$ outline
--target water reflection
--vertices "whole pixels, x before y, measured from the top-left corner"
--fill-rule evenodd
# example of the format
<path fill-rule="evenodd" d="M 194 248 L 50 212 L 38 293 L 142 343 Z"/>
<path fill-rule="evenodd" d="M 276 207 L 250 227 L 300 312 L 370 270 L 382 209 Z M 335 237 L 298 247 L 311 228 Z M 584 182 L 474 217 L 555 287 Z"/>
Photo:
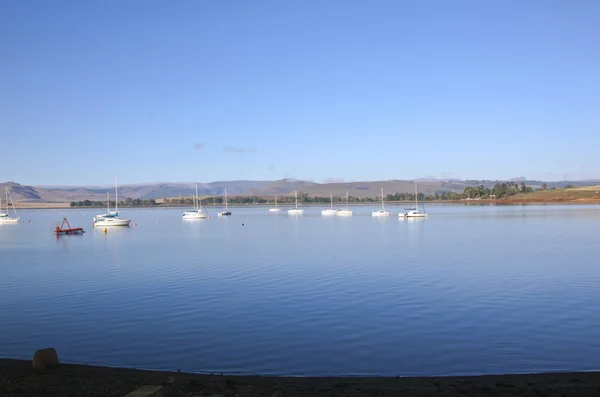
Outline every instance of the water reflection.
<path fill-rule="evenodd" d="M 373 219 L 370 206 L 360 206 L 353 217 L 321 217 L 319 208 L 306 208 L 303 216 L 269 213 L 266 209 L 240 208 L 230 217 L 182 223 L 180 209 L 128 210 L 139 226 L 128 228 L 93 229 L 82 235 L 57 240 L 48 226 L 61 217 L 57 211 L 25 212 L 33 223 L 0 228 L 0 340 L 0 349 L 5 356 L 27 358 L 34 344 L 50 344 L 64 352 L 64 361 L 199 371 L 218 368 L 224 372 L 265 373 L 306 375 L 351 374 L 387 375 L 549 371 L 595 369 L 599 355 L 597 303 L 600 299 L 600 269 L 596 264 L 600 251 L 595 239 L 600 213 L 597 207 L 532 207 L 428 205 L 429 218 L 394 219 L 401 209 L 390 209 L 396 216 Z M 89 220 L 89 212 L 60 210 L 70 218 Z"/>

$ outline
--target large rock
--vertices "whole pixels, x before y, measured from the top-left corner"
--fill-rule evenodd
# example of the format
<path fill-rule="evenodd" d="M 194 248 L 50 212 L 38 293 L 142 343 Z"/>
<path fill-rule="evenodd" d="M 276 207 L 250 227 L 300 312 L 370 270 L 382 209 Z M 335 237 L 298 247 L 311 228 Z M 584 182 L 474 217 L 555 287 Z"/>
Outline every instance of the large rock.
<path fill-rule="evenodd" d="M 41 349 L 36 351 L 33 357 L 32 365 L 35 370 L 42 372 L 44 372 L 60 364 L 56 350 L 53 348 L 47 348 L 45 349 Z"/>

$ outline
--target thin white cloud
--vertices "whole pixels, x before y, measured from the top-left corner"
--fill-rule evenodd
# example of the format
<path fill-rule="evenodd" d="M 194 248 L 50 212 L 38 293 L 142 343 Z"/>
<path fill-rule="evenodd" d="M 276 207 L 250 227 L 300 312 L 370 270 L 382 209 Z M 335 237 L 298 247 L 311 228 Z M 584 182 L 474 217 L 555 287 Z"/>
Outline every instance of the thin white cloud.
<path fill-rule="evenodd" d="M 233 146 L 225 146 L 223 149 L 224 152 L 231 153 L 255 153 L 257 150 L 254 148 L 239 147 Z"/>
<path fill-rule="evenodd" d="M 199 142 L 195 143 L 193 147 L 194 147 L 195 150 L 202 150 L 204 147 L 205 146 L 204 143 L 200 143 Z"/>

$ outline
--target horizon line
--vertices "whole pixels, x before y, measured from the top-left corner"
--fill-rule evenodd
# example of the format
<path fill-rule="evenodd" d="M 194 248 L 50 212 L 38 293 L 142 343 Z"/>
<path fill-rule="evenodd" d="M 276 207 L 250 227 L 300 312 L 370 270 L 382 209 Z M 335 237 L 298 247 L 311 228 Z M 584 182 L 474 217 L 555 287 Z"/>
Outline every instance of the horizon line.
<path fill-rule="evenodd" d="M 357 180 L 317 182 L 309 179 L 288 178 L 274 179 L 269 180 L 251 179 L 216 180 L 208 182 L 188 181 L 164 181 L 128 183 L 120 184 L 121 187 L 130 186 L 148 186 L 160 184 L 182 184 L 187 185 L 200 184 L 205 185 L 218 183 L 237 182 L 275 182 L 288 181 L 307 182 L 319 185 L 334 184 L 357 183 L 390 182 L 394 182 L 431 181 L 445 182 L 450 181 L 465 182 L 469 181 L 494 182 L 521 182 L 530 181 L 556 183 L 567 182 L 600 182 L 600 177 L 596 178 L 574 179 L 549 180 L 537 179 L 529 179 L 524 177 L 504 179 L 485 179 L 463 178 L 445 178 L 423 177 L 422 178 L 400 179 Z M 0 182 L 1 185 L 10 184 L 17 184 L 23 186 L 29 186 L 49 189 L 56 188 L 97 188 L 101 189 L 115 187 L 111 184 L 102 185 L 88 184 L 90 185 L 73 184 L 25 184 L 9 180 L 10 181 Z"/>

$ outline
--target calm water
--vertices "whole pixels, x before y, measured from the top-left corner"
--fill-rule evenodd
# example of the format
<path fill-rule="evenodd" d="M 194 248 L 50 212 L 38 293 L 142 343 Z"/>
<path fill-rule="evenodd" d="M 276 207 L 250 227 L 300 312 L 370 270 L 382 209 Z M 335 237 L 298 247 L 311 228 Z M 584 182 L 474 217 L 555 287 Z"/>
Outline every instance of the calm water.
<path fill-rule="evenodd" d="M 110 229 L 106 235 L 91 228 L 91 218 L 98 211 L 78 210 L 19 211 L 24 224 L 0 226 L 0 357 L 30 358 L 36 348 L 55 346 L 62 360 L 67 362 L 207 372 L 315 375 L 394 375 L 461 374 L 600 369 L 600 206 L 491 206 L 429 205 L 429 220 L 378 219 L 370 216 L 371 207 L 356 207 L 358 217 L 320 217 L 319 208 L 308 209 L 303 216 L 273 215 L 260 208 L 233 209 L 233 217 L 182 223 L 179 209 L 126 209 L 121 213 L 133 219 L 138 227 Z M 64 214 L 88 231 L 84 236 L 54 237 L 51 230 Z"/>

